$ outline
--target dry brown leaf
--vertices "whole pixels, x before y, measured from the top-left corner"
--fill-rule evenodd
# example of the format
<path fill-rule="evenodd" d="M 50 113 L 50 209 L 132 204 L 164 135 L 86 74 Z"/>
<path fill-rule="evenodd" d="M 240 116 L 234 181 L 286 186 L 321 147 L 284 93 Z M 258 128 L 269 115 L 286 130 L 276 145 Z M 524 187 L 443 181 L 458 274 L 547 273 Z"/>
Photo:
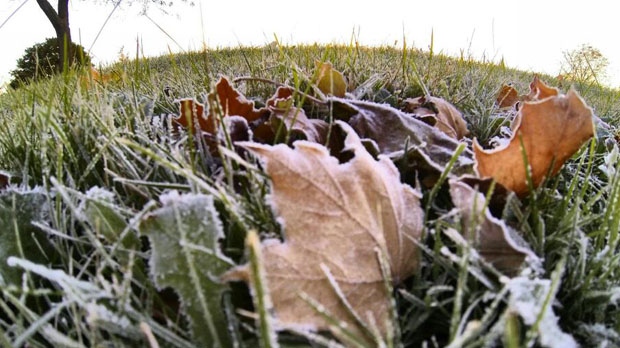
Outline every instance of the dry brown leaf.
<path fill-rule="evenodd" d="M 309 119 L 302 108 L 295 107 L 293 103 L 293 90 L 287 87 L 278 87 L 274 96 L 266 102 L 271 113 L 270 121 L 274 134 L 289 132 L 290 143 L 295 140 L 301 139 L 324 144 L 326 140 L 329 126 L 325 121 L 317 119 Z"/>
<path fill-rule="evenodd" d="M 4 189 L 5 188 L 10 184 L 11 180 L 11 175 L 6 172 L 2 171 L 0 171 L 0 190 Z"/>
<path fill-rule="evenodd" d="M 498 93 L 496 98 L 496 102 L 499 108 L 509 108 L 514 106 L 520 99 L 517 90 L 513 87 L 509 85 L 503 85 Z"/>
<path fill-rule="evenodd" d="M 565 161 L 571 157 L 594 133 L 593 112 L 573 89 L 566 95 L 549 96 L 539 101 L 533 102 L 525 102 L 518 115 L 515 129 L 509 143 L 503 146 L 490 150 L 484 150 L 475 140 L 473 146 L 476 162 L 476 170 L 480 177 L 491 177 L 508 189 L 513 191 L 521 197 L 529 192 L 526 176 L 526 168 L 523 158 L 521 145 L 522 141 L 531 171 L 531 177 L 534 187 L 538 187 L 549 172 L 552 177 L 557 173 Z M 549 92 L 538 85 L 539 96 Z"/>
<path fill-rule="evenodd" d="M 261 158 L 272 181 L 272 203 L 283 224 L 285 240 L 265 240 L 262 244 L 264 266 L 277 320 L 283 328 L 297 326 L 311 327 L 318 330 L 330 329 L 338 336 L 337 330 L 319 313 L 299 296 L 304 294 L 317 301 L 336 319 L 345 323 L 351 331 L 362 335 L 366 333 L 364 327 L 378 326 L 382 335 L 386 335 L 386 324 L 389 320 L 391 294 L 387 293 L 379 261 L 379 253 L 388 261 L 393 281 L 397 283 L 413 274 L 418 266 L 418 252 L 414 240 L 419 239 L 423 226 L 423 213 L 420 207 L 420 193 L 399 181 L 399 171 L 388 158 L 381 156 L 378 161 L 367 153 L 354 131 L 345 123 L 337 121 L 337 125 L 346 132 L 345 148 L 355 154 L 347 163 L 339 163 L 323 145 L 305 141 L 297 141 L 294 149 L 282 144 L 270 146 L 247 142 L 240 144 Z M 344 297 L 356 314 L 358 319 L 351 315 L 329 281 L 329 275 L 333 276 Z M 233 273 L 235 278 L 243 280 L 237 268 Z M 243 272 L 249 272 L 249 268 L 243 268 Z"/>
<path fill-rule="evenodd" d="M 331 95 L 337 97 L 344 97 L 346 92 L 347 83 L 342 73 L 334 69 L 331 63 L 327 62 L 317 62 L 316 84 L 320 91 L 327 95 Z"/>
<path fill-rule="evenodd" d="M 536 256 L 522 239 L 500 219 L 494 217 L 486 205 L 485 195 L 465 183 L 458 180 L 450 180 L 450 194 L 455 207 L 461 218 L 461 232 L 465 238 L 469 240 L 484 260 L 490 263 L 499 270 L 514 275 L 528 256 L 532 260 L 537 260 Z"/>
<path fill-rule="evenodd" d="M 469 134 L 466 123 L 461 113 L 453 105 L 441 98 L 429 96 L 431 97 L 422 96 L 417 98 L 409 98 L 404 101 L 405 106 L 405 111 L 421 116 L 434 115 L 437 120 L 435 127 L 454 139 L 460 140 L 461 139 Z"/>
<path fill-rule="evenodd" d="M 441 174 L 451 162 L 460 143 L 437 128 L 407 113 L 387 105 L 364 101 L 335 98 L 329 99 L 334 118 L 346 121 L 350 124 L 360 137 L 374 140 L 381 154 L 387 155 L 394 160 L 401 171 L 401 175 L 404 181 L 414 185 L 419 181 L 426 187 L 432 187 Z M 466 148 L 457 158 L 453 165 L 451 174 L 458 175 L 473 173 L 473 152 Z"/>

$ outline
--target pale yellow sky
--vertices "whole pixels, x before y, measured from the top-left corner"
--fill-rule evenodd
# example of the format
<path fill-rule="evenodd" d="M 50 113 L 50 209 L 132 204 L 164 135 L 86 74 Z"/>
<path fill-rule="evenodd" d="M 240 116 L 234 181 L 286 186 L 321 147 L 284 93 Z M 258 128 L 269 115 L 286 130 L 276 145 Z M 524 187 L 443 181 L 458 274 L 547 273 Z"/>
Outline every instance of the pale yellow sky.
<path fill-rule="evenodd" d="M 590 44 L 600 49 L 610 62 L 610 85 L 620 88 L 620 47 L 615 36 L 620 32 L 620 28 L 613 2 L 599 0 L 581 1 L 532 0 L 503 2 L 487 0 L 454 0 L 414 1 L 386 0 L 365 2 L 355 1 L 314 0 L 309 2 L 295 2 L 280 0 L 242 1 L 194 0 L 197 6 L 177 5 L 167 15 L 154 8 L 148 14 L 165 32 L 144 16 L 139 16 L 140 5 L 128 6 L 128 0 L 116 11 L 96 42 L 95 37 L 113 8 L 111 4 L 102 4 L 102 0 L 71 0 L 71 26 L 74 39 L 91 50 L 96 63 L 106 64 L 115 61 L 121 48 L 131 56 L 135 55 L 136 39 L 140 39 L 142 53 L 149 55 L 200 49 L 205 41 L 208 47 L 248 45 L 261 45 L 272 42 L 275 34 L 284 44 L 303 43 L 348 43 L 354 30 L 360 43 L 367 45 L 402 45 L 404 36 L 408 47 L 429 48 L 433 32 L 435 51 L 455 55 L 463 51 L 477 58 L 485 57 L 496 62 L 503 58 L 508 66 L 555 75 L 559 72 L 563 51 L 573 49 L 582 44 Z M 34 0 L 27 0 L 26 4 L 0 29 L 0 42 L 3 52 L 0 58 L 0 81 L 7 81 L 16 61 L 27 47 L 54 35 L 53 29 Z M 0 24 L 25 0 L 0 0 L 6 3 L 0 10 Z"/>

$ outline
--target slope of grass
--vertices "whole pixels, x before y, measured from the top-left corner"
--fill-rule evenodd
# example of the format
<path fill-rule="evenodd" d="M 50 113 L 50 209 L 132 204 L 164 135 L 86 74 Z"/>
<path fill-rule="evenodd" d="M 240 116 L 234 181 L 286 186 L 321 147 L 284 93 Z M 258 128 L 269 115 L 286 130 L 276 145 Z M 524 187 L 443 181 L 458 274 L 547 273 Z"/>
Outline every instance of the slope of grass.
<path fill-rule="evenodd" d="M 452 58 L 415 49 L 371 48 L 356 46 L 309 46 L 283 47 L 272 45 L 264 47 L 213 50 L 145 59 L 124 60 L 106 69 L 110 77 L 104 84 L 87 78 L 84 73 L 74 72 L 0 95 L 0 168 L 8 174 L 13 187 L 0 193 L 4 233 L 17 238 L 0 237 L 0 261 L 6 265 L 8 255 L 18 274 L 0 271 L 0 342 L 6 346 L 156 346 L 192 347 L 199 344 L 186 314 L 172 290 L 158 289 L 150 274 L 149 260 L 152 252 L 148 239 L 139 238 L 140 221 L 160 206 L 159 197 L 171 190 L 212 195 L 223 230 L 222 252 L 233 262 L 243 262 L 246 232 L 277 233 L 280 229 L 266 201 L 268 181 L 260 171 L 241 171 L 235 161 L 215 159 L 187 138 L 173 139 L 161 115 L 179 113 L 175 98 L 194 97 L 203 102 L 218 76 L 255 78 L 237 84 L 244 94 L 263 104 L 276 88 L 269 80 L 307 90 L 317 61 L 330 61 L 345 75 L 358 98 L 399 106 L 404 99 L 428 93 L 446 99 L 463 112 L 473 136 L 485 145 L 508 123 L 494 104 L 497 90 L 508 82 L 524 93 L 534 75 L 487 62 L 476 62 L 466 57 Z M 620 174 L 614 128 L 620 121 L 619 92 L 599 86 L 575 83 L 575 88 L 609 126 L 599 125 L 599 135 L 564 166 L 561 173 L 525 199 L 511 202 L 504 214 L 542 259 L 541 268 L 525 270 L 522 277 L 544 281 L 546 299 L 536 310 L 539 317 L 532 325 L 508 309 L 508 279 L 476 262 L 468 248 L 455 245 L 442 232 L 456 225 L 447 213 L 451 208 L 446 189 L 424 192 L 430 215 L 426 224 L 422 266 L 419 273 L 395 291 L 401 338 L 395 346 L 463 346 L 467 347 L 541 345 L 540 332 L 547 329 L 543 315 L 550 307 L 558 317 L 559 327 L 585 346 L 620 345 L 620 255 Z M 246 287 L 233 284 L 222 300 L 234 346 L 274 345 L 264 322 L 257 326 L 238 311 L 253 309 Z M 278 338 L 282 346 L 307 346 L 307 337 L 282 332 Z M 558 85 L 552 77 L 542 76 L 551 85 Z M 31 197 L 33 189 L 45 199 Z M 327 339 L 308 336 L 320 343 Z M 308 106 L 308 114 L 318 113 Z"/>

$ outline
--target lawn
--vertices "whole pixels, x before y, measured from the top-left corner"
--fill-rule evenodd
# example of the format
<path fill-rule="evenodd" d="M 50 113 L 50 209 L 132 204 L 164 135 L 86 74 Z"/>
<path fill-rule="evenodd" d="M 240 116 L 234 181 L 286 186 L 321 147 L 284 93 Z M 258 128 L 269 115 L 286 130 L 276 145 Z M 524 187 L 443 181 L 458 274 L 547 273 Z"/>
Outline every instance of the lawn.
<path fill-rule="evenodd" d="M 278 46 L 209 50 L 154 58 L 124 57 L 95 76 L 85 71 L 74 71 L 0 94 L 0 180 L 0 223 L 0 338 L 1 346 L 32 347 L 300 347 L 304 346 L 463 347 L 605 347 L 620 346 L 620 179 L 617 125 L 620 121 L 620 92 L 596 84 L 538 75 L 539 80 L 560 90 L 560 96 L 520 101 L 520 106 L 499 107 L 497 93 L 508 83 L 521 95 L 527 95 L 535 75 L 498 64 L 403 47 L 365 48 L 353 43 L 348 46 Z M 517 130 L 510 122 L 544 104 L 578 103 L 577 93 L 593 111 L 593 134 L 587 134 L 566 154 L 549 157 L 540 175 L 531 153 L 548 142 L 550 150 L 565 149 L 564 143 L 581 137 L 562 133 L 574 120 L 561 121 L 533 139 L 524 133 L 514 137 L 517 159 L 530 165 L 507 170 L 525 174 L 524 189 L 505 188 L 503 182 L 479 177 L 476 143 L 487 149 L 503 143 Z M 425 112 L 404 112 L 414 97 L 439 97 L 461 112 L 468 134 L 459 140 L 440 130 L 437 101 Z M 334 96 L 339 72 L 346 78 L 344 99 Z M 492 172 L 506 168 L 508 160 L 491 160 Z M 332 62 L 334 70 L 321 70 L 319 62 Z M 325 75 L 333 76 L 332 85 L 320 81 Z"/>

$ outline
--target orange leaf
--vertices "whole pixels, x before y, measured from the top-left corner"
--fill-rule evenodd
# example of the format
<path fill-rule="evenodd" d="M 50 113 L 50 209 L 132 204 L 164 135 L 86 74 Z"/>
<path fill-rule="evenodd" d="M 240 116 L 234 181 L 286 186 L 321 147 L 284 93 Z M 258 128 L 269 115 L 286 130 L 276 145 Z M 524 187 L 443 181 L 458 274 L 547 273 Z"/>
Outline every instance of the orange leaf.
<path fill-rule="evenodd" d="M 592 137 L 594 133 L 593 112 L 574 90 L 570 90 L 567 95 L 552 95 L 552 89 L 546 88 L 544 84 L 538 82 L 534 87 L 538 96 L 548 96 L 542 100 L 534 102 L 525 102 L 518 115 L 513 135 L 508 144 L 491 150 L 483 150 L 475 140 L 473 146 L 476 163 L 475 167 L 480 177 L 491 177 L 508 189 L 514 191 L 517 195 L 522 196 L 529 192 L 526 176 L 526 166 L 523 159 L 521 141 L 527 157 L 531 172 L 531 177 L 534 187 L 538 187 L 548 173 L 553 176 L 558 172 L 565 161 L 578 151 L 582 144 Z"/>
<path fill-rule="evenodd" d="M 198 126 L 199 130 L 213 134 L 215 133 L 216 128 L 213 120 L 208 120 L 204 114 L 204 105 L 192 98 L 180 99 L 180 112 L 179 116 L 173 119 L 173 123 L 180 125 L 188 129 L 192 129 L 192 133 L 196 131 L 194 124 L 198 121 Z"/>
<path fill-rule="evenodd" d="M 503 85 L 498 94 L 496 98 L 497 105 L 501 108 L 513 107 L 519 100 L 518 92 L 515 88 L 509 85 Z"/>
<path fill-rule="evenodd" d="M 327 95 L 331 95 L 341 98 L 345 96 L 347 85 L 347 83 L 343 75 L 338 71 L 334 69 L 331 63 L 323 63 L 317 62 L 316 84 L 320 91 Z"/>
<path fill-rule="evenodd" d="M 276 108 L 280 108 L 282 109 L 293 106 L 293 101 L 292 97 L 294 91 L 290 88 L 285 86 L 281 86 L 276 89 L 276 91 L 272 97 L 268 99 L 266 103 L 268 107 Z"/>
<path fill-rule="evenodd" d="M 524 99 L 527 101 L 536 101 L 559 95 L 559 90 L 556 88 L 548 86 L 537 77 L 539 76 L 535 76 L 534 80 L 530 84 L 530 92 Z"/>
<path fill-rule="evenodd" d="M 261 159 L 272 182 L 272 203 L 285 230 L 285 240 L 271 239 L 262 242 L 263 263 L 276 318 L 282 328 L 302 326 L 322 330 L 332 330 L 335 335 L 341 334 L 333 324 L 300 297 L 305 295 L 320 303 L 333 318 L 346 323 L 349 330 L 364 337 L 367 327 L 377 326 L 383 336 L 387 334 L 392 294 L 386 292 L 380 258 L 385 260 L 395 284 L 412 275 L 418 268 L 418 253 L 415 241 L 420 238 L 423 225 L 423 214 L 420 204 L 420 193 L 409 186 L 401 183 L 398 170 L 388 158 L 383 156 L 377 161 L 364 148 L 360 139 L 351 128 L 343 122 L 336 122 L 347 134 L 344 147 L 354 155 L 347 163 L 339 163 L 324 146 L 306 141 L 297 141 L 294 150 L 284 144 L 270 146 L 247 142 L 241 144 Z M 251 271 L 243 265 L 241 273 L 238 268 L 226 275 L 224 279 L 249 279 L 243 274 Z M 346 300 L 357 317 L 353 317 L 341 298 Z"/>
<path fill-rule="evenodd" d="M 186 128 L 192 127 L 196 120 L 201 131 L 214 135 L 216 134 L 219 126 L 219 114 L 223 117 L 232 116 L 241 116 L 249 122 L 254 121 L 270 113 L 266 108 L 254 109 L 254 102 L 248 100 L 238 91 L 234 88 L 226 78 L 221 77 L 216 84 L 214 92 L 209 93 L 208 98 L 208 105 L 209 113 L 205 117 L 204 110 L 204 105 L 192 99 L 182 99 L 180 103 L 180 115 L 172 120 Z"/>
<path fill-rule="evenodd" d="M 221 113 L 223 117 L 230 116 L 240 116 L 244 118 L 249 122 L 256 120 L 265 114 L 267 110 L 263 108 L 259 109 L 254 109 L 254 102 L 246 99 L 239 91 L 234 88 L 226 78 L 221 77 L 215 85 L 215 92 L 213 92 L 208 95 L 209 107 L 209 112 L 208 119 L 216 120 L 218 119 L 217 115 Z"/>
<path fill-rule="evenodd" d="M 445 134 L 455 139 L 459 140 L 469 134 L 466 123 L 461 113 L 453 105 L 441 98 L 429 96 L 431 97 L 422 96 L 417 98 L 409 98 L 405 100 L 405 111 L 421 116 L 430 115 L 434 115 L 437 120 L 435 126 Z"/>

